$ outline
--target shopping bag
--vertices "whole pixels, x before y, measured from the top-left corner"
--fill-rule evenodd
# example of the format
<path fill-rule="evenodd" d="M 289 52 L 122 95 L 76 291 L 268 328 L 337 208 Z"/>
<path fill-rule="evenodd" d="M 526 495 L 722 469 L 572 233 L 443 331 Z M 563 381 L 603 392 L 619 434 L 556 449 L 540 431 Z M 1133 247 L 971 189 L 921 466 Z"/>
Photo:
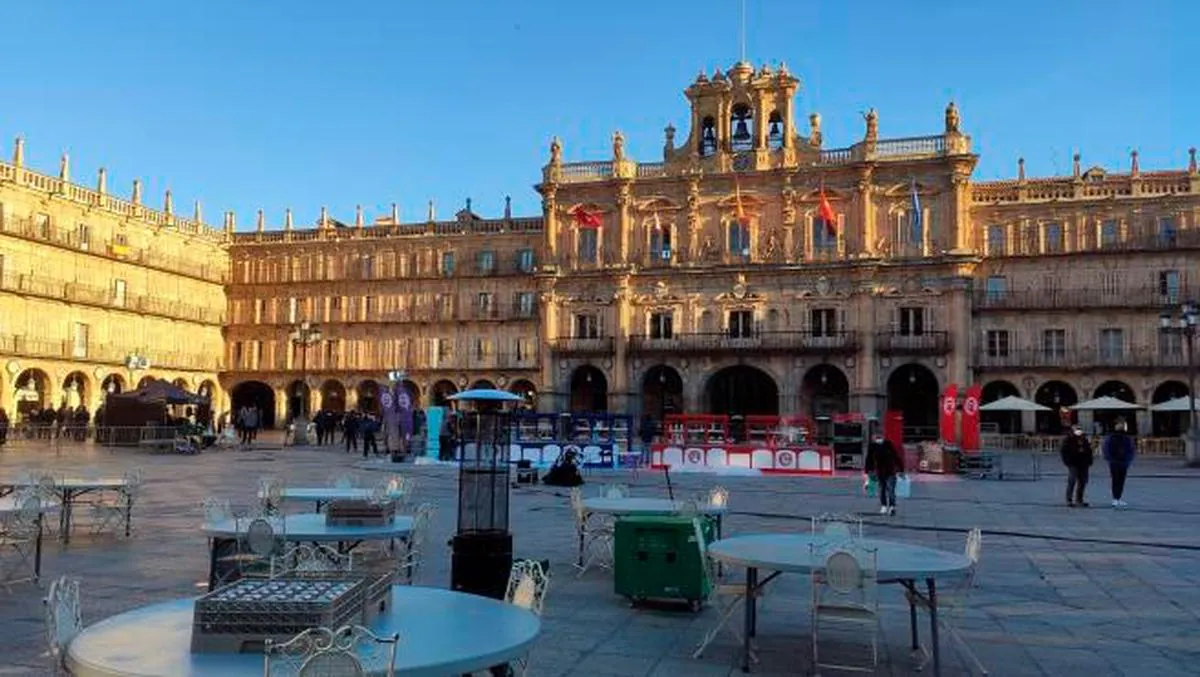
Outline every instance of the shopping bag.
<path fill-rule="evenodd" d="M 878 489 L 877 478 L 873 475 L 867 475 L 863 485 L 863 490 L 867 497 L 876 497 Z"/>
<path fill-rule="evenodd" d="M 896 478 L 895 492 L 896 498 L 909 498 L 911 495 L 911 482 L 908 476 L 907 475 Z"/>

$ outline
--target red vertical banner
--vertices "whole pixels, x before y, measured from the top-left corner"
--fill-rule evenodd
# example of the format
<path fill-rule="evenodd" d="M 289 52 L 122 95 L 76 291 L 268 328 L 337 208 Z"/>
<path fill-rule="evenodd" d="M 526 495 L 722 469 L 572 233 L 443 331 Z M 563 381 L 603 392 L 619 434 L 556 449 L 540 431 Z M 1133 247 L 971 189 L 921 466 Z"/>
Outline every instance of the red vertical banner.
<path fill-rule="evenodd" d="M 903 449 L 903 427 L 904 423 L 903 414 L 901 411 L 888 410 L 885 414 L 883 430 L 884 438 L 892 443 L 897 450 Z"/>
<path fill-rule="evenodd" d="M 943 393 L 940 400 L 939 431 L 939 439 L 944 443 L 952 443 L 958 439 L 956 422 L 957 402 L 957 384 L 949 384 Z"/>
<path fill-rule="evenodd" d="M 964 451 L 978 451 L 981 446 L 981 426 L 979 409 L 982 389 L 979 384 L 974 384 L 967 389 L 963 406 L 962 424 L 961 447 Z"/>

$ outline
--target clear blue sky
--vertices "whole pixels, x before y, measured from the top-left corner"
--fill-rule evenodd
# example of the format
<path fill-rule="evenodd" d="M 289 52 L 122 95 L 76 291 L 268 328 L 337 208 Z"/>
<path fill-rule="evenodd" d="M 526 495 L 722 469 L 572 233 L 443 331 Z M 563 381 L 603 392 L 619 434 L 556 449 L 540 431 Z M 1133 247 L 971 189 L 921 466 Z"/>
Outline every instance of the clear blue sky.
<path fill-rule="evenodd" d="M 350 221 L 359 202 L 371 218 L 398 201 L 404 220 L 424 218 L 427 199 L 436 200 L 439 218 L 447 218 L 471 196 L 477 213 L 497 217 L 508 193 L 518 214 L 539 213 L 535 184 L 552 135 L 562 137 L 566 161 L 608 158 L 612 130 L 622 129 L 632 158 L 660 161 L 664 126 L 671 121 L 686 137 L 688 113 L 682 91 L 701 69 L 728 68 L 738 59 L 739 0 L 609 0 L 598 2 L 459 0 L 382 2 L 361 0 L 43 1 L 0 0 L 0 133 L 6 158 L 15 134 L 27 137 L 27 164 L 55 173 L 62 150 L 71 152 L 73 176 L 92 185 L 98 166 L 108 167 L 111 191 L 127 195 L 133 178 L 143 178 L 147 203 L 160 206 L 164 189 L 172 187 L 179 212 L 202 200 L 207 222 L 219 224 L 224 209 L 237 211 L 240 229 L 252 229 L 255 209 L 264 208 L 271 226 L 281 225 L 285 207 L 295 210 L 297 225 L 314 223 L 323 203 L 335 218 Z M 879 111 L 881 137 L 939 133 L 945 103 L 955 98 L 981 158 L 976 177 L 985 179 L 1015 176 L 1017 158 L 1024 155 L 1031 176 L 1070 171 L 1072 152 L 1082 151 L 1084 164 L 1126 170 L 1130 148 L 1140 149 L 1142 169 L 1186 166 L 1188 146 L 1200 144 L 1200 77 L 1195 69 L 1200 3 L 1194 0 L 882 1 L 747 0 L 748 58 L 755 64 L 784 61 L 802 80 L 796 123 L 805 130 L 807 112 L 821 112 L 827 148 L 848 145 L 862 137 L 861 111 L 873 106 Z"/>

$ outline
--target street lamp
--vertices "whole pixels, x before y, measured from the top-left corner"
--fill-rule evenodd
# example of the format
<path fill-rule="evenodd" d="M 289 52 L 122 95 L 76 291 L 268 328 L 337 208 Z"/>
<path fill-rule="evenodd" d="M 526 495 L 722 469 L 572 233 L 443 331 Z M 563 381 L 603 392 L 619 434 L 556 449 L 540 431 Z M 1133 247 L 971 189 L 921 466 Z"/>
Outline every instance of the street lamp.
<path fill-rule="evenodd" d="M 1188 466 L 1200 466 L 1200 431 L 1197 426 L 1195 381 L 1196 377 L 1196 368 L 1194 350 L 1194 345 L 1197 332 L 1197 324 L 1200 319 L 1200 311 L 1194 301 L 1188 301 L 1181 304 L 1177 314 L 1165 311 L 1160 317 L 1160 332 L 1165 335 L 1177 335 L 1182 337 L 1185 343 L 1188 372 L 1189 424 L 1186 442 L 1185 457 Z"/>
<path fill-rule="evenodd" d="M 292 344 L 297 348 L 300 355 L 300 366 L 301 376 L 300 381 L 303 385 L 303 390 L 300 394 L 300 404 L 296 417 L 292 420 L 293 428 L 293 445 L 304 445 L 309 444 L 308 433 L 308 394 L 306 357 L 309 346 L 316 344 L 322 339 L 322 334 L 318 325 L 308 320 L 304 320 L 292 328 L 289 337 Z"/>
<path fill-rule="evenodd" d="M 151 365 L 150 359 L 138 353 L 131 353 L 125 357 L 125 364 L 130 376 L 130 390 L 136 390 L 138 386 L 136 379 L 136 372 L 149 370 Z"/>

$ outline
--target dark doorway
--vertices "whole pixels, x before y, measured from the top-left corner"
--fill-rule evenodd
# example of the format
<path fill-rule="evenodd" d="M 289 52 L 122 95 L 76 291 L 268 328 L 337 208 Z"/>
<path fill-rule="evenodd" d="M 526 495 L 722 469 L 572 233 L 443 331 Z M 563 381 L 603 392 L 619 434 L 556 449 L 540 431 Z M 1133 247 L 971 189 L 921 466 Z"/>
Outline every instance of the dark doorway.
<path fill-rule="evenodd" d="M 904 441 L 936 440 L 939 434 L 939 387 L 936 377 L 929 369 L 919 363 L 909 363 L 898 367 L 892 373 L 887 382 L 887 410 L 902 412 L 904 419 Z"/>
<path fill-rule="evenodd" d="M 747 365 L 738 365 L 722 369 L 711 376 L 706 385 L 706 406 L 709 413 L 725 415 L 778 415 L 779 411 L 778 387 L 773 378 L 761 370 Z"/>
<path fill-rule="evenodd" d="M 608 410 L 607 394 L 607 380 L 604 374 L 596 367 L 589 365 L 585 365 L 576 369 L 572 375 L 570 385 L 570 412 L 604 412 Z"/>
<path fill-rule="evenodd" d="M 440 380 L 434 384 L 430 391 L 431 402 L 432 406 L 441 407 L 446 407 L 450 405 L 450 401 L 447 398 L 452 395 L 456 394 L 458 390 L 454 383 L 448 380 Z"/>
<path fill-rule="evenodd" d="M 668 414 L 683 413 L 683 384 L 681 376 L 674 368 L 664 365 L 658 365 L 650 368 L 645 374 L 642 383 L 642 414 L 650 416 L 660 421 Z"/>
<path fill-rule="evenodd" d="M 1035 418 L 1037 434 L 1062 435 L 1074 419 L 1073 413 L 1069 408 L 1078 403 L 1078 397 L 1076 391 L 1067 383 L 1055 380 L 1046 382 L 1039 387 L 1035 394 L 1035 402 L 1051 409 L 1051 411 L 1037 412 Z"/>
<path fill-rule="evenodd" d="M 1189 411 L 1185 410 L 1176 412 L 1152 412 L 1152 435 L 1156 437 L 1175 437 L 1183 435 L 1188 428 Z M 1167 381 L 1157 386 L 1152 395 L 1152 404 L 1156 405 L 1180 398 L 1186 398 L 1189 392 L 1186 384 L 1180 381 Z"/>
<path fill-rule="evenodd" d="M 251 406 L 257 408 L 260 414 L 260 422 L 262 428 L 273 428 L 275 423 L 275 406 L 274 391 L 267 384 L 257 381 L 246 381 L 235 386 L 231 393 L 231 405 L 233 420 L 236 420 L 237 413 L 243 406 Z"/>
<path fill-rule="evenodd" d="M 801 396 L 802 400 L 801 409 L 814 418 L 822 416 L 849 412 L 849 383 L 845 374 L 838 367 L 828 364 L 819 364 L 808 370 L 802 380 Z"/>
<path fill-rule="evenodd" d="M 287 411 L 287 419 L 289 422 L 294 420 L 302 414 L 307 420 L 311 414 L 311 395 L 310 388 L 303 381 L 297 380 L 288 385 L 287 392 L 288 396 Z"/>
<path fill-rule="evenodd" d="M 1136 410 L 1130 409 L 1128 410 L 1098 410 L 1093 412 L 1093 421 L 1100 424 L 1105 433 L 1112 431 L 1118 422 L 1125 422 L 1128 432 L 1133 435 L 1137 435 L 1137 423 Z M 1116 380 L 1111 380 L 1098 385 L 1091 398 L 1110 397 L 1132 404 L 1136 402 L 1136 397 L 1132 388 L 1126 383 Z"/>
<path fill-rule="evenodd" d="M 380 414 L 379 393 L 380 386 L 376 381 L 368 379 L 359 383 L 357 387 L 358 401 L 357 406 L 358 410 L 365 413 Z"/>
<path fill-rule="evenodd" d="M 338 413 L 344 412 L 346 404 L 346 393 L 345 388 L 339 381 L 331 379 L 323 383 L 320 390 L 323 410 Z"/>

